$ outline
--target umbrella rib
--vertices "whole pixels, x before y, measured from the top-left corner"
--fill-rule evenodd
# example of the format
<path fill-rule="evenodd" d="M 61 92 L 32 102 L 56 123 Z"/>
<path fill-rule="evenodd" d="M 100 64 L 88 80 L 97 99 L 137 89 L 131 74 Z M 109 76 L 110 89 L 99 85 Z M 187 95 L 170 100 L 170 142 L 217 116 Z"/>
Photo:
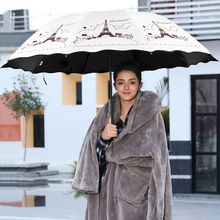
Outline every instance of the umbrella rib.
<path fill-rule="evenodd" d="M 89 53 L 87 53 L 86 59 L 84 64 L 83 75 L 85 73 L 86 65 L 89 57 Z"/>
<path fill-rule="evenodd" d="M 40 61 L 41 62 L 37 63 L 37 65 L 35 67 L 32 72 L 35 73 L 37 73 L 34 71 L 38 68 L 37 67 L 42 65 L 43 64 L 43 60 L 45 56 L 45 54 Z"/>
<path fill-rule="evenodd" d="M 187 68 L 189 66 L 182 55 L 178 50 L 177 52 L 183 61 L 186 65 Z"/>
<path fill-rule="evenodd" d="M 143 32 L 139 29 L 139 32 L 143 38 L 144 45 L 143 43 L 143 45 L 147 46 L 150 53 L 151 50 L 151 47 L 150 47 L 149 43 L 146 42 L 146 38 Z M 132 18 L 133 23 L 135 23 L 137 23 L 133 21 L 135 21 L 135 19 L 132 13 L 129 13 L 126 11 L 130 16 L 131 20 Z"/>

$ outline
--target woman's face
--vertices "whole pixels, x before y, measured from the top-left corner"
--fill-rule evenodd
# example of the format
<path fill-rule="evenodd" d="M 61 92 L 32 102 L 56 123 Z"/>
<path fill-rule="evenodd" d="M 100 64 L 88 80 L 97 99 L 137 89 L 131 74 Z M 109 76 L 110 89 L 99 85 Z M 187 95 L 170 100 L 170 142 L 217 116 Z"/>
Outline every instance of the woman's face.
<path fill-rule="evenodd" d="M 121 100 L 126 101 L 134 101 L 137 93 L 140 88 L 142 87 L 142 83 L 139 84 L 138 78 L 134 72 L 130 70 L 123 70 L 117 74 L 116 82 L 114 84 L 119 96 L 120 96 Z"/>

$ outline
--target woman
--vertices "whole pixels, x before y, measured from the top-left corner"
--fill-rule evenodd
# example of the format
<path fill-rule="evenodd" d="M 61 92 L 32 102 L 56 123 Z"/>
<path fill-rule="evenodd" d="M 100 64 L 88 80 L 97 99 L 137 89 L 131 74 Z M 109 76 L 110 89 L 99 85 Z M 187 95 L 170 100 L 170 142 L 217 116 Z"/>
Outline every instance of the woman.
<path fill-rule="evenodd" d="M 83 143 L 78 162 L 76 174 L 72 186 L 73 188 L 84 192 L 87 199 L 87 207 L 85 216 L 85 220 L 172 220 L 172 198 L 170 174 L 170 170 L 166 138 L 163 119 L 160 113 L 161 106 L 161 102 L 158 96 L 154 93 L 148 91 L 142 92 L 140 90 L 142 85 L 141 78 L 141 72 L 137 63 L 131 60 L 126 60 L 118 65 L 114 73 L 114 83 L 117 93 L 113 96 L 114 114 L 114 119 L 116 125 L 111 124 L 110 111 L 110 101 L 105 104 L 91 124 Z"/>

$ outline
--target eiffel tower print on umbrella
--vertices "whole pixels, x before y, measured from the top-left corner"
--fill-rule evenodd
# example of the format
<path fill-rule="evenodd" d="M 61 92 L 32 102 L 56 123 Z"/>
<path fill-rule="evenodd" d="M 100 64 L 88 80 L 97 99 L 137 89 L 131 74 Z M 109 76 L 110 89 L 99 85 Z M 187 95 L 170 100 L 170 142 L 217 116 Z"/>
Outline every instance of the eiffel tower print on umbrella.
<path fill-rule="evenodd" d="M 103 36 L 106 35 L 112 37 L 114 37 L 114 35 L 110 32 L 107 24 L 107 20 L 105 20 L 105 22 L 104 27 L 102 31 L 98 36 L 98 38 Z"/>
<path fill-rule="evenodd" d="M 151 22 L 156 25 L 160 32 L 161 38 L 165 37 L 166 36 L 171 37 L 169 38 L 173 38 L 175 37 L 168 34 L 168 33 L 163 30 L 160 26 L 153 21 Z"/>
<path fill-rule="evenodd" d="M 59 40 L 61 38 L 55 38 L 58 32 L 62 27 L 64 25 L 60 25 L 62 26 L 58 27 L 58 29 L 49 37 L 44 41 L 41 43 L 47 43 L 45 42 L 50 41 L 54 42 Z"/>

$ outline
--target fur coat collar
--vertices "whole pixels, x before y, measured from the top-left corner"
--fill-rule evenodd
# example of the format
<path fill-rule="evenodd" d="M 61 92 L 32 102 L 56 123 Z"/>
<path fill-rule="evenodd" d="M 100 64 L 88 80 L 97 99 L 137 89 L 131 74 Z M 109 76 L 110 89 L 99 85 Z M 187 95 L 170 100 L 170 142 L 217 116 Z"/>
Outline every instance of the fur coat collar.
<path fill-rule="evenodd" d="M 87 198 L 87 206 L 85 220 L 138 220 L 142 219 L 151 220 L 172 220 L 172 195 L 170 175 L 170 169 L 165 131 L 164 130 L 164 123 L 160 112 L 161 106 L 161 102 L 158 96 L 154 93 L 146 91 L 144 92 L 138 92 L 134 105 L 130 112 L 126 128 L 111 143 L 106 151 L 106 158 L 109 164 L 102 187 L 100 194 L 98 193 L 99 177 L 99 170 L 95 147 L 97 141 L 109 120 L 110 114 L 110 106 L 109 101 L 105 104 L 91 124 L 88 130 L 82 146 L 79 158 L 75 177 L 72 184 L 73 188 L 84 192 Z M 113 96 L 114 112 L 114 122 L 120 117 L 120 98 L 117 93 Z"/>

